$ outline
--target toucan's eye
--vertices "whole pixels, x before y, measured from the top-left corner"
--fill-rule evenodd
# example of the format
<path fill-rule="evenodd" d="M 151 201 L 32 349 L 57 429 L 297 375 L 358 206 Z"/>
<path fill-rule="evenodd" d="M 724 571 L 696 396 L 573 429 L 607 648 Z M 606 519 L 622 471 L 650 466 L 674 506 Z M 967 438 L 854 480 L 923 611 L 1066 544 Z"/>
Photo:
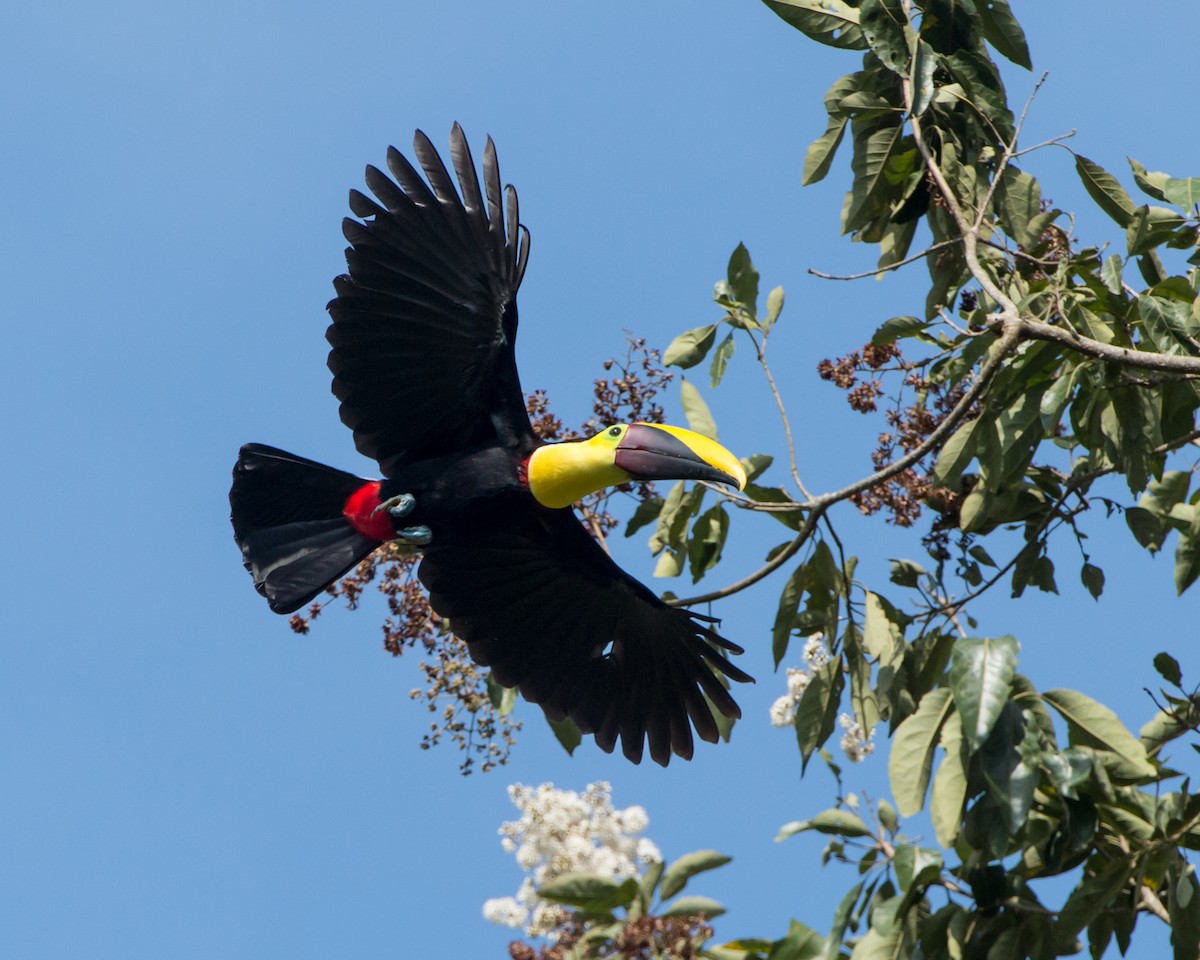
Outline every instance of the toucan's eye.
<path fill-rule="evenodd" d="M 609 429 L 609 435 L 613 437 L 617 437 L 621 435 L 622 430 L 620 426 L 615 426 Z"/>

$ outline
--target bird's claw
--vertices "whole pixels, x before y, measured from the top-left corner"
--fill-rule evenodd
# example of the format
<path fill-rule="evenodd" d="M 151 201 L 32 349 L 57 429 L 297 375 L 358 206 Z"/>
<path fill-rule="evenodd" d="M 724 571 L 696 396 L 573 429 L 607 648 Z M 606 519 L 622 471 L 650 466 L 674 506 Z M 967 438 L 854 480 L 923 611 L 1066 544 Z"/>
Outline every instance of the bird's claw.
<path fill-rule="evenodd" d="M 424 525 L 414 525 L 397 531 L 395 540 L 405 545 L 423 546 L 429 544 L 433 538 L 430 528 Z"/>
<path fill-rule="evenodd" d="M 401 519 L 409 514 L 414 509 L 416 502 L 415 497 L 408 493 L 403 493 L 382 502 L 373 509 L 371 516 L 373 517 L 381 511 L 385 511 L 395 520 Z"/>

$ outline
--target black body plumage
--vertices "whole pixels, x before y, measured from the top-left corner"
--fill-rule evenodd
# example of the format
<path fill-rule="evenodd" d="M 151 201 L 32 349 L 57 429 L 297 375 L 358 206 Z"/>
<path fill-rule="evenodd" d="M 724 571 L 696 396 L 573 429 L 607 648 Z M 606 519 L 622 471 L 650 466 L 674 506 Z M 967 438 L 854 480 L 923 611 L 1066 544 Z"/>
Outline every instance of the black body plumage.
<path fill-rule="evenodd" d="M 462 131 L 456 124 L 451 135 L 451 157 L 459 188 L 428 139 L 418 131 L 413 148 L 425 178 L 394 148 L 387 155 L 391 178 L 370 166 L 365 179 L 376 200 L 354 191 L 349 205 L 361 221 L 346 219 L 348 273 L 336 279 L 328 333 L 333 390 L 359 451 L 379 462 L 383 477 L 380 498 L 411 492 L 417 505 L 404 522 L 425 525 L 433 533 L 418 570 L 432 605 L 500 684 L 516 688 L 554 720 L 569 717 L 609 752 L 619 738 L 626 757 L 639 762 L 645 743 L 656 762 L 693 755 L 692 731 L 711 743 L 719 737 L 713 708 L 728 717 L 740 716 L 722 678 L 751 681 L 726 658 L 742 649 L 717 635 L 707 617 L 669 606 L 618 567 L 585 531 L 571 509 L 551 509 L 537 503 L 524 482 L 521 467 L 542 443 L 531 430 L 515 362 L 516 300 L 530 247 L 511 186 L 502 190 L 494 146 L 486 142 L 481 183 Z M 279 613 L 298 609 L 379 545 L 341 516 L 346 499 L 368 481 L 267 447 L 251 444 L 242 450 L 231 491 L 235 535 L 259 590 Z"/>

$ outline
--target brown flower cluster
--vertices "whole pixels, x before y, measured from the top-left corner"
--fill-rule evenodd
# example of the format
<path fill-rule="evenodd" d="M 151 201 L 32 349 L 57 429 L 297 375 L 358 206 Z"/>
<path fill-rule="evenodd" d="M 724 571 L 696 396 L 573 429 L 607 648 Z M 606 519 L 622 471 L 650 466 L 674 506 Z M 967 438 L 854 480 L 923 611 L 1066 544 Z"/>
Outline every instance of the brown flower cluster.
<path fill-rule="evenodd" d="M 474 665 L 466 648 L 430 606 L 416 573 L 421 556 L 419 550 L 392 542 L 381 547 L 304 612 L 293 615 L 289 624 L 297 634 L 309 634 L 312 624 L 332 600 L 341 599 L 348 609 L 357 609 L 371 583 L 386 599 L 387 613 L 382 625 L 384 649 L 396 657 L 410 649 L 419 649 L 425 659 L 419 664 L 425 687 L 411 690 L 411 697 L 424 703 L 436 717 L 420 744 L 426 750 L 448 739 L 466 754 L 459 768 L 468 775 L 478 763 L 483 773 L 506 763 L 522 724 L 497 709 L 488 693 L 488 673 Z M 544 440 L 569 440 L 591 435 L 610 423 L 635 421 L 662 422 L 664 412 L 655 399 L 672 378 L 662 367 L 659 353 L 629 334 L 625 357 L 604 362 L 606 376 L 594 382 L 592 415 L 579 431 L 567 429 L 552 411 L 545 391 L 537 390 L 527 396 L 526 407 L 536 434 Z M 612 490 L 592 495 L 582 503 L 580 513 L 587 529 L 603 543 L 604 537 L 618 522 L 606 509 Z M 623 488 L 642 498 L 653 495 L 652 484 L 629 484 Z"/>
<path fill-rule="evenodd" d="M 884 395 L 881 373 L 890 369 L 903 372 L 902 389 L 885 414 L 889 429 L 879 434 L 878 445 L 871 455 L 874 468 L 879 470 L 920 446 L 961 398 L 966 388 L 963 384 L 950 390 L 922 376 L 917 366 L 906 361 L 896 344 L 868 345 L 836 360 L 822 360 L 818 365 L 819 375 L 847 392 L 847 401 L 853 409 L 863 413 L 876 411 L 878 398 Z M 911 527 L 921 515 L 923 505 L 929 502 L 932 484 L 927 472 L 918 464 L 853 496 L 852 500 L 864 514 L 872 515 L 886 509 L 889 522 L 902 527 Z M 917 400 L 905 406 L 903 398 L 906 391 L 916 392 Z"/>
<path fill-rule="evenodd" d="M 626 921 L 620 932 L 611 939 L 592 943 L 583 955 L 604 960 L 694 960 L 700 956 L 703 947 L 714 934 L 703 913 L 691 916 L 668 917 L 646 916 Z M 538 949 L 522 941 L 511 942 L 508 948 L 511 960 L 565 960 L 581 940 L 585 930 L 575 921 L 559 935 L 553 945 Z"/>

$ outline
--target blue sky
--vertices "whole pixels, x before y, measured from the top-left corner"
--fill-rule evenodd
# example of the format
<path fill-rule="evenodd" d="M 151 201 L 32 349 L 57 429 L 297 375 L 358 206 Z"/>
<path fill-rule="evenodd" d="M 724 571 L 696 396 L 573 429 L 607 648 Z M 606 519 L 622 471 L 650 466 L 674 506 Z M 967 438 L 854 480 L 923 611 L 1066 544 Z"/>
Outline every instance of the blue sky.
<path fill-rule="evenodd" d="M 441 144 L 456 119 L 475 143 L 494 135 L 504 177 L 517 185 L 534 244 L 522 294 L 521 371 L 526 388 L 545 387 L 569 423 L 584 419 L 601 360 L 622 350 L 624 327 L 657 343 L 719 316 L 709 297 L 733 246 L 745 241 L 768 287 L 784 283 L 789 300 L 771 349 L 797 426 L 806 483 L 827 490 L 861 475 L 876 424 L 850 414 L 812 371 L 818 360 L 856 347 L 887 316 L 919 310 L 922 274 L 846 285 L 815 280 L 805 269 L 866 270 L 875 252 L 836 238 L 844 169 L 818 188 L 800 189 L 803 149 L 825 126 L 820 94 L 858 59 L 808 42 L 755 2 L 208 4 L 25 4 L 8 12 L 0 62 L 6 142 L 0 161 L 6 336 L 0 359 L 9 468 L 0 473 L 8 592 L 0 651 L 0 954 L 24 958 L 503 956 L 509 933 L 481 919 L 482 900 L 514 892 L 521 876 L 497 841 L 511 780 L 576 788 L 607 778 L 618 806 L 644 804 L 652 837 L 669 857 L 712 846 L 736 859 L 697 888 L 728 903 L 720 936 L 781 936 L 789 915 L 824 928 L 850 872 L 818 871 L 818 841 L 771 842 L 779 825 L 829 804 L 833 782 L 820 769 L 801 780 L 792 736 L 767 726 L 767 708 L 784 684 L 770 672 L 769 623 L 782 578 L 717 610 L 760 682 L 741 696 L 747 718 L 728 745 L 701 750 L 693 763 L 635 768 L 588 745 L 567 759 L 528 706 L 525 734 L 508 769 L 463 780 L 452 749 L 417 750 L 430 718 L 407 695 L 419 682 L 416 655 L 392 659 L 380 649 L 377 609 L 330 613 L 308 637 L 296 638 L 251 589 L 230 536 L 226 490 L 237 446 L 256 439 L 369 475 L 328 392 L 324 306 L 341 266 L 346 193 L 391 142 L 406 150 L 417 126 Z M 1127 180 L 1126 153 L 1153 169 L 1196 176 L 1197 138 L 1177 99 L 1191 89 L 1199 10 L 1167 2 L 1017 3 L 1038 69 L 1053 71 L 1027 125 L 1027 143 L 1078 128 L 1074 146 Z M 1168 558 L 1151 559 L 1097 522 L 1093 544 L 1110 586 L 1096 605 L 1064 570 L 1062 598 L 993 599 L 979 609 L 982 632 L 1020 637 L 1023 668 L 1040 687 L 1073 686 L 1099 697 L 1135 726 L 1149 715 L 1150 657 L 1167 646 L 1194 680 L 1200 664 L 1190 653 L 1197 596 L 1174 600 Z M 781 446 L 745 354 L 711 404 L 725 443 L 742 454 Z M 1058 207 L 1077 210 L 1084 236 L 1120 241 L 1116 227 L 1086 205 L 1063 150 L 1029 161 Z M 747 527 L 713 586 L 751 570 L 779 536 L 766 519 Z M 884 537 L 843 510 L 838 523 L 851 548 L 918 556 L 913 537 Z M 849 773 L 847 786 L 879 796 L 885 784 L 883 754 Z M 653 568 L 637 537 L 621 558 L 640 577 Z M 1033 77 L 1010 69 L 1010 99 L 1022 103 Z"/>

